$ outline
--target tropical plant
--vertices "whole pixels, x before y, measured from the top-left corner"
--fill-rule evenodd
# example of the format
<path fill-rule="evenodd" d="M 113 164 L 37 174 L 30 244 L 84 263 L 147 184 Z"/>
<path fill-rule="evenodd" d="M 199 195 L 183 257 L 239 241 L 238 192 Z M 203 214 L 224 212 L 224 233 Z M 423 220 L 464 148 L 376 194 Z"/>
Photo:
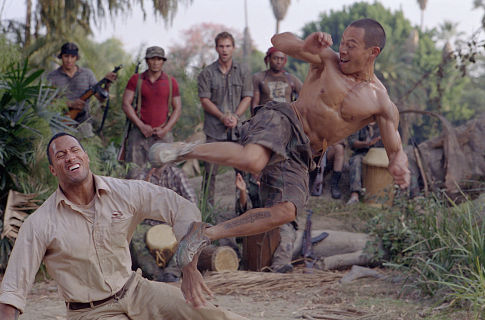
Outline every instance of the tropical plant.
<path fill-rule="evenodd" d="M 427 4 L 428 0 L 417 0 L 418 3 L 421 11 L 420 27 L 421 31 L 423 31 L 424 25 L 424 12 L 426 9 Z"/>
<path fill-rule="evenodd" d="M 285 17 L 290 4 L 291 4 L 291 0 L 270 0 L 270 2 L 276 22 L 276 33 L 279 33 L 279 29 L 280 21 L 282 21 Z"/>
<path fill-rule="evenodd" d="M 112 0 L 97 1 L 83 0 L 38 0 L 35 6 L 33 6 L 32 0 L 26 0 L 26 11 L 24 23 L 13 21 L 4 21 L 3 25 L 8 30 L 13 32 L 18 35 L 18 42 L 28 46 L 32 36 L 36 39 L 44 35 L 50 38 L 59 39 L 66 38 L 72 31 L 73 26 L 80 26 L 86 34 L 92 34 L 92 28 L 99 26 L 108 16 L 117 16 L 131 12 L 135 6 L 139 6 L 143 13 L 144 19 L 147 16 L 146 1 Z M 162 17 L 166 23 L 171 23 L 180 3 L 187 5 L 191 4 L 193 0 L 151 0 L 152 7 L 150 11 L 157 17 Z"/>
<path fill-rule="evenodd" d="M 28 165 L 33 159 L 35 146 L 42 141 L 42 137 L 56 131 L 73 131 L 69 125 L 73 121 L 61 115 L 52 103 L 57 92 L 51 88 L 47 87 L 39 80 L 44 70 L 28 70 L 28 63 L 26 59 L 21 63 L 12 64 L 6 71 L 0 74 L 0 194 L 5 194 L 6 190 L 15 186 L 15 177 L 18 173 L 28 171 Z"/>

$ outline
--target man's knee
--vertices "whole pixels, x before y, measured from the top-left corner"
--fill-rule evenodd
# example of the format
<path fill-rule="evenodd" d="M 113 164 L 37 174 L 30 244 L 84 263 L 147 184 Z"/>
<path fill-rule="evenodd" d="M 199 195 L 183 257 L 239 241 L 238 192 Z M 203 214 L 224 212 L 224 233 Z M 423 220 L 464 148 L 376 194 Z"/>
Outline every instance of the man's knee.
<path fill-rule="evenodd" d="M 249 144 L 244 146 L 239 155 L 239 161 L 243 170 L 255 174 L 259 174 L 266 166 L 269 160 L 271 155 L 271 151 L 267 148 L 257 144 Z"/>
<path fill-rule="evenodd" d="M 278 221 L 277 225 L 281 225 L 294 221 L 296 218 L 296 208 L 294 204 L 288 201 L 286 202 L 280 203 L 272 207 L 273 211 L 277 221 Z"/>

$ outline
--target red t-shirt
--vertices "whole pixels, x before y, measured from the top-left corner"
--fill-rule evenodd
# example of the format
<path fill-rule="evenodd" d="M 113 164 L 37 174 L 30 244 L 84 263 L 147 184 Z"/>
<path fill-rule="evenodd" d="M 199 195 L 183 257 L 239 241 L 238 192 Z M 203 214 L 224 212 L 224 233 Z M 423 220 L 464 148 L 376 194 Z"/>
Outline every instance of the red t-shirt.
<path fill-rule="evenodd" d="M 146 75 L 147 71 L 142 74 L 141 97 L 141 109 L 140 113 L 142 122 L 153 127 L 157 127 L 163 124 L 167 119 L 169 107 L 168 105 L 169 89 L 168 77 L 164 72 L 153 84 Z M 138 79 L 138 75 L 134 74 L 130 79 L 126 87 L 127 90 L 135 91 Z M 178 85 L 174 77 L 171 77 L 172 83 L 172 98 L 180 96 Z"/>

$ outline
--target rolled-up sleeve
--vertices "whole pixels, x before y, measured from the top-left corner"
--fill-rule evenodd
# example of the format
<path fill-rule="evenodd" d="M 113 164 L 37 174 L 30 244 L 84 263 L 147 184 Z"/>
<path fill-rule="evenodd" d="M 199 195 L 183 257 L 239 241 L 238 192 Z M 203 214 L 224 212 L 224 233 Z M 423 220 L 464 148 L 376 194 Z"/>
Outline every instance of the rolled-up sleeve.
<path fill-rule="evenodd" d="M 211 98 L 210 73 L 209 75 L 209 69 L 204 69 L 198 76 L 198 94 L 199 98 Z"/>
<path fill-rule="evenodd" d="M 7 268 L 0 287 L 0 303 L 11 305 L 19 310 L 23 313 L 26 303 L 26 297 L 31 288 L 40 265 L 46 251 L 46 240 L 42 235 L 42 233 L 36 232 L 34 219 L 27 219 L 22 225 L 10 256 Z"/>

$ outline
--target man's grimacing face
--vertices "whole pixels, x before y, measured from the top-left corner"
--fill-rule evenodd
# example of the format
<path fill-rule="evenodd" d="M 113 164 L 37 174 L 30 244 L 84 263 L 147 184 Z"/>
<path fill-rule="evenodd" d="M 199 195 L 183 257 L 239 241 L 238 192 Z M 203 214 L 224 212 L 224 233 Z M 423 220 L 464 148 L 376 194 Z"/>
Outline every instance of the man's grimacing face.
<path fill-rule="evenodd" d="M 57 177 L 60 185 L 69 185 L 81 183 L 89 176 L 89 158 L 86 152 L 82 148 L 77 140 L 71 136 L 65 135 L 57 138 L 51 143 L 49 152 L 52 163 L 49 167 L 52 174 Z"/>

